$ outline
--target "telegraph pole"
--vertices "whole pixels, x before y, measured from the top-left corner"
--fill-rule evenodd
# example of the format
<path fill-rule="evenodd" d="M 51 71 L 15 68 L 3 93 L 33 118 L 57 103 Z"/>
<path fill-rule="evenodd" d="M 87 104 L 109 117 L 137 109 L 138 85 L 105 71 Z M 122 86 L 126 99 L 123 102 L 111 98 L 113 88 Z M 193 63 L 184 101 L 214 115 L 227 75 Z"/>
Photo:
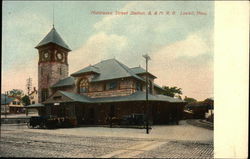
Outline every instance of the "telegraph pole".
<path fill-rule="evenodd" d="M 142 56 L 146 59 L 146 133 L 149 134 L 149 115 L 148 111 L 149 107 L 148 109 L 149 106 L 148 101 L 148 60 L 152 59 L 148 56 L 148 54 Z"/>
<path fill-rule="evenodd" d="M 29 77 L 26 81 L 26 85 L 28 96 L 30 95 L 30 91 L 32 87 L 32 78 Z"/>

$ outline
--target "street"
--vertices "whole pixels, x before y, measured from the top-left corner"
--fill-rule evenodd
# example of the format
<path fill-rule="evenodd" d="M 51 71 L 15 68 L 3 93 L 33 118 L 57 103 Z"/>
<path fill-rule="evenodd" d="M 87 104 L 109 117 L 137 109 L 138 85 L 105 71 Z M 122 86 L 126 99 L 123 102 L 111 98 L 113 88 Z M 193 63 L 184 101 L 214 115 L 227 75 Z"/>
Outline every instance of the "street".
<path fill-rule="evenodd" d="M 25 124 L 1 124 L 1 157 L 80 157 L 121 158 L 134 158 L 132 157 L 141 158 L 213 158 L 213 131 L 207 129 L 194 126 L 187 124 L 186 121 L 181 121 L 179 125 L 158 126 L 154 126 L 150 134 L 145 134 L 145 129 L 112 128 L 102 127 L 88 127 L 68 128 L 51 130 L 39 129 L 28 129 Z"/>

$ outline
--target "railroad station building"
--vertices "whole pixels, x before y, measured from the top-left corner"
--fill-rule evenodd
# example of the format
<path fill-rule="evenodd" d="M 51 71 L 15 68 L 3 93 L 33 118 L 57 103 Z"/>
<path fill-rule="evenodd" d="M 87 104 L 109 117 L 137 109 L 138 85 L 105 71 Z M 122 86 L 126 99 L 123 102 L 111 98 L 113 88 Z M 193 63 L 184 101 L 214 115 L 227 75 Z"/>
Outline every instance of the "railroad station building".
<path fill-rule="evenodd" d="M 28 106 L 28 108 L 35 108 L 39 110 L 39 115 L 50 115 L 58 117 L 71 117 L 76 119 L 77 123 L 92 124 L 108 124 L 108 118 L 112 117 L 120 119 L 124 116 L 134 114 L 144 114 L 147 112 L 153 124 L 167 124 L 172 121 L 177 121 L 181 119 L 184 106 L 186 103 L 182 100 L 162 95 L 160 94 L 165 91 L 161 87 L 154 83 L 156 76 L 141 67 L 137 67 L 131 68 L 116 59 L 109 59 L 101 61 L 96 64 L 90 65 L 76 72 L 69 74 L 68 67 L 69 69 L 68 58 L 71 50 L 58 33 L 54 27 L 51 30 L 39 44 L 35 47 L 38 51 L 39 58 L 38 65 L 38 99 L 39 103 Z M 149 79 L 148 86 L 148 105 L 146 108 L 146 75 Z"/>

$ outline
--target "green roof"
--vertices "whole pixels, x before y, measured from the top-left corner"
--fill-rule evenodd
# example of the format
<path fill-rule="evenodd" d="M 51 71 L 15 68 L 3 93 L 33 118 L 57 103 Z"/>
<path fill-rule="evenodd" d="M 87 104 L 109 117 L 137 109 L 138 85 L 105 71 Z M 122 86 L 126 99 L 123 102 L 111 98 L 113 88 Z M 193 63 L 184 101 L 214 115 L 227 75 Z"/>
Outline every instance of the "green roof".
<path fill-rule="evenodd" d="M 55 28 L 53 27 L 51 30 L 45 37 L 35 48 L 37 48 L 43 46 L 47 44 L 52 43 L 56 44 L 70 51 L 72 50 L 69 47 L 64 41 L 61 37 L 57 32 Z"/>
<path fill-rule="evenodd" d="M 108 80 L 116 79 L 129 77 L 133 77 L 139 80 L 146 81 L 137 75 L 128 67 L 115 59 L 109 59 L 100 62 L 92 66 L 89 66 L 72 74 L 73 75 L 80 74 L 78 73 L 83 73 L 89 71 L 91 71 L 99 73 L 96 77 L 93 78 L 91 82 L 94 82 Z"/>
<path fill-rule="evenodd" d="M 75 84 L 74 79 L 75 75 L 76 76 L 86 73 L 92 72 L 97 74 L 97 76 L 93 78 L 90 82 L 94 82 L 107 80 L 123 78 L 128 77 L 133 77 L 139 80 L 144 81 L 146 81 L 145 80 L 137 75 L 135 74 L 139 74 L 145 72 L 146 72 L 144 68 L 138 67 L 130 68 L 120 62 L 115 59 L 107 59 L 109 60 L 102 61 L 94 65 L 86 67 L 70 75 L 73 77 L 68 77 L 59 81 L 52 86 L 52 88 L 62 87 L 67 86 L 72 86 Z M 165 91 L 164 89 L 156 84 L 153 85 L 158 89 Z"/>
<path fill-rule="evenodd" d="M 139 101 L 145 101 L 146 99 L 146 93 L 141 91 L 138 91 L 130 95 L 126 96 L 107 97 L 99 98 L 91 98 L 84 95 L 77 94 L 64 91 L 57 91 L 56 93 L 44 102 L 45 103 L 50 103 L 59 102 L 53 100 L 53 96 L 63 95 L 63 96 L 67 97 L 67 100 L 65 102 L 73 102 L 92 103 L 103 103 L 120 102 Z M 185 101 L 167 96 L 163 95 L 153 95 L 149 94 L 148 96 L 148 100 L 151 101 L 159 101 L 173 103 L 185 103 Z M 60 102 L 64 102 L 65 101 L 58 101 Z"/>
<path fill-rule="evenodd" d="M 129 68 L 136 74 L 142 74 L 146 73 L 146 70 L 143 68 L 139 66 L 140 67 Z M 157 77 L 155 76 L 149 72 L 148 73 L 148 74 L 154 77 L 155 78 Z"/>
<path fill-rule="evenodd" d="M 52 86 L 52 88 L 62 87 L 67 86 L 73 86 L 75 84 L 74 81 L 74 77 L 68 77 L 66 78 L 65 78 L 59 81 Z"/>
<path fill-rule="evenodd" d="M 138 101 L 145 101 L 146 99 L 146 93 L 141 91 L 138 91 L 130 95 L 126 96 L 109 97 L 97 98 L 91 98 L 94 103 L 98 103 L 115 102 L 121 102 Z M 173 103 L 183 103 L 185 102 L 179 99 L 178 99 L 163 95 L 156 95 L 148 94 L 148 100 L 151 101 L 161 101 Z"/>
<path fill-rule="evenodd" d="M 72 101 L 78 102 L 89 103 L 91 102 L 91 98 L 88 97 L 83 95 L 73 93 L 64 91 L 59 91 L 60 93 L 69 98 L 73 100 Z"/>
<path fill-rule="evenodd" d="M 77 76 L 82 74 L 91 72 L 99 74 L 100 72 L 99 68 L 94 66 L 90 66 L 86 67 L 70 75 L 73 76 Z"/>

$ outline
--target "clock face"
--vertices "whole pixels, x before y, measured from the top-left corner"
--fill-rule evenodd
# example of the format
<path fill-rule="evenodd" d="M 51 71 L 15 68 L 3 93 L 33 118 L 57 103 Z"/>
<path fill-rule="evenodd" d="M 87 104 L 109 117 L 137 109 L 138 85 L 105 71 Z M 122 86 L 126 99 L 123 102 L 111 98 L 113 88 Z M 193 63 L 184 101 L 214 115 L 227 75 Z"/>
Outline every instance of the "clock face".
<path fill-rule="evenodd" d="M 56 56 L 58 60 L 62 61 L 63 59 L 63 54 L 61 53 L 57 53 Z"/>
<path fill-rule="evenodd" d="M 46 51 L 43 55 L 43 56 L 46 61 L 49 57 L 49 53 L 47 52 Z"/>

